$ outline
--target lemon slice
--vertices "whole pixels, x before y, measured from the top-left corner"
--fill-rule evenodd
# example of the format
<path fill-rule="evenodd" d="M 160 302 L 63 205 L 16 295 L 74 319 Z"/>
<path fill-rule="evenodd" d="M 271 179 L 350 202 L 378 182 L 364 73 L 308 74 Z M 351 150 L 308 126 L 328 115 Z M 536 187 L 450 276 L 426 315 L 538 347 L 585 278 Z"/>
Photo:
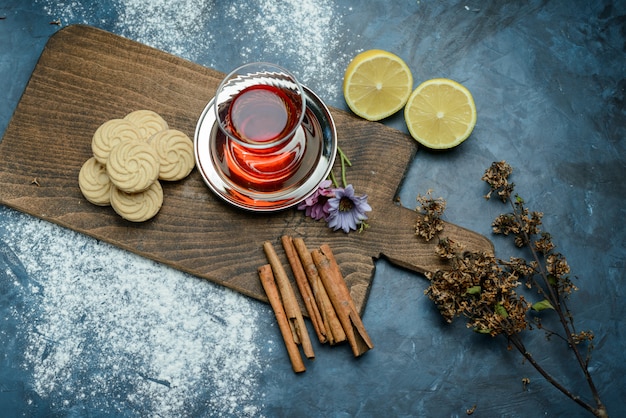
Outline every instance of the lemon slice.
<path fill-rule="evenodd" d="M 439 78 L 426 81 L 420 85 L 413 91 L 408 100 L 404 111 L 405 119 L 409 132 L 413 138 L 426 147 L 433 149 L 448 149 L 458 145 L 468 138 L 475 126 L 477 117 L 475 105 L 472 95 L 467 88 L 455 81 L 443 78 Z"/>
<path fill-rule="evenodd" d="M 351 110 L 358 116 L 371 121 L 381 120 L 399 111 L 405 104 L 413 88 L 413 79 L 410 69 L 402 59 L 392 53 L 382 50 L 374 49 L 357 54 L 349 64 L 345 72 L 343 86 L 343 91 L 346 102 Z"/>

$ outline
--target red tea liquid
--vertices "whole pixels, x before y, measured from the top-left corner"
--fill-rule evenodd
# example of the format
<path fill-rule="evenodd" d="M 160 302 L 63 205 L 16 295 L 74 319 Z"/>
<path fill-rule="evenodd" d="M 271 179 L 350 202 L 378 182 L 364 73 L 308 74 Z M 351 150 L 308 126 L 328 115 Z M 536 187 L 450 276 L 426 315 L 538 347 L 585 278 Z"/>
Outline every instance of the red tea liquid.
<path fill-rule="evenodd" d="M 232 100 L 228 111 L 227 128 L 232 135 L 247 143 L 254 144 L 265 144 L 279 140 L 291 132 L 299 121 L 301 113 L 301 105 L 297 105 L 289 96 L 289 91 L 270 85 L 254 85 L 243 90 Z"/>
<path fill-rule="evenodd" d="M 255 85 L 242 90 L 232 101 L 228 107 L 227 128 L 232 135 L 240 139 L 242 144 L 225 137 L 218 137 L 217 141 L 223 173 L 234 183 L 249 190 L 260 192 L 275 192 L 289 187 L 291 179 L 300 167 L 306 146 L 304 135 L 297 133 L 285 142 L 280 140 L 293 132 L 299 122 L 302 108 L 291 99 L 289 91 L 274 86 L 262 85 Z M 267 145 L 267 148 L 258 149 L 258 145 Z"/>

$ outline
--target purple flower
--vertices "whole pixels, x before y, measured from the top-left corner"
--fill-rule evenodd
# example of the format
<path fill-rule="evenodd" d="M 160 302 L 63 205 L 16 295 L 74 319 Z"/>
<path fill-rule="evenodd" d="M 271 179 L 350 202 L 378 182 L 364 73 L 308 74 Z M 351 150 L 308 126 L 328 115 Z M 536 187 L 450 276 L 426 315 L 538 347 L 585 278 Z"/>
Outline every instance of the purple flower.
<path fill-rule="evenodd" d="M 368 218 L 364 212 L 371 211 L 371 207 L 367 202 L 367 195 L 359 196 L 355 196 L 353 185 L 349 185 L 344 188 L 334 189 L 334 196 L 328 200 L 329 208 L 329 214 L 327 218 L 329 227 L 335 230 L 342 229 L 346 234 L 351 230 L 356 230 L 361 223 Z"/>
<path fill-rule="evenodd" d="M 305 210 L 306 216 L 309 216 L 316 220 L 322 219 L 327 220 L 330 207 L 328 202 L 331 197 L 334 196 L 334 190 L 330 188 L 333 183 L 329 180 L 324 180 L 319 185 L 315 192 L 296 207 L 300 210 Z"/>

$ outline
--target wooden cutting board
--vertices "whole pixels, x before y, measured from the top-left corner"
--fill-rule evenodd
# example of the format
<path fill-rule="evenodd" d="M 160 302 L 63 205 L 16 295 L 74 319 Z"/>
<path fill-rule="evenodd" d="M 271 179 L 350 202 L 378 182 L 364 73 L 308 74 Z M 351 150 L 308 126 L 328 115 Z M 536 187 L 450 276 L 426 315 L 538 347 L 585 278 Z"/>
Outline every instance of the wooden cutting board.
<path fill-rule="evenodd" d="M 259 265 L 267 263 L 262 248 L 263 241 L 271 240 L 281 256 L 280 237 L 285 234 L 303 237 L 311 249 L 327 242 L 334 251 L 358 309 L 363 311 L 372 280 L 375 258 L 385 257 L 394 264 L 419 272 L 431 271 L 442 267 L 433 250 L 434 243 L 425 243 L 414 235 L 415 211 L 398 205 L 395 200 L 397 189 L 417 148 L 415 142 L 403 133 L 380 124 L 364 121 L 338 109 L 330 109 L 335 121 L 340 145 L 354 164 L 347 175 L 358 194 L 368 194 L 371 207 L 369 229 L 362 233 L 333 232 L 322 222 L 315 222 L 294 209 L 271 214 L 256 215 L 233 208 L 212 194 L 195 169 L 184 181 L 164 184 L 164 204 L 159 214 L 150 221 L 138 224 L 124 221 L 109 208 L 94 206 L 83 199 L 77 184 L 79 169 L 91 155 L 91 138 L 98 126 L 107 120 L 122 117 L 135 109 L 149 109 L 161 114 L 171 127 L 183 131 L 192 139 L 200 113 L 214 94 L 223 74 L 107 32 L 87 26 L 76 25 L 64 28 L 51 37 L 40 58 L 0 145 L 0 203 L 106 242 L 178 269 L 223 285 L 260 300 L 266 300 L 256 272 Z M 493 251 L 492 244 L 485 237 L 451 224 L 446 224 L 446 234 L 469 249 Z"/>

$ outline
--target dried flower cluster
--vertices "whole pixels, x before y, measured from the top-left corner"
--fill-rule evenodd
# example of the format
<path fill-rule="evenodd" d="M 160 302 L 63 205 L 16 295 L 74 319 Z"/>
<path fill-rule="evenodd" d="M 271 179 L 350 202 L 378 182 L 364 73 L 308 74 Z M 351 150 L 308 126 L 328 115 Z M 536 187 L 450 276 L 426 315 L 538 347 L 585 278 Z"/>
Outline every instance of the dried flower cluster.
<path fill-rule="evenodd" d="M 439 270 L 426 276 L 431 280 L 431 284 L 426 291 L 426 295 L 434 301 L 440 312 L 447 322 L 451 322 L 457 316 L 465 315 L 468 319 L 467 326 L 478 332 L 495 336 L 499 334 L 511 335 L 527 328 L 526 315 L 531 306 L 523 297 L 517 294 L 515 290 L 520 284 L 519 275 L 522 270 L 500 265 L 495 257 L 487 254 L 466 252 L 452 259 L 454 263 L 451 270 Z"/>
<path fill-rule="evenodd" d="M 432 190 L 429 190 L 425 196 L 418 195 L 417 200 L 419 205 L 415 210 L 423 216 L 417 219 L 415 226 L 416 234 L 427 241 L 429 241 L 440 233 L 443 229 L 443 222 L 441 219 L 446 207 L 446 201 L 442 198 L 432 198 Z"/>
<path fill-rule="evenodd" d="M 511 257 L 507 262 L 489 254 L 466 251 L 449 238 L 441 237 L 445 225 L 441 219 L 447 203 L 441 198 L 433 199 L 430 191 L 424 196 L 418 196 L 416 235 L 427 241 L 438 238 L 435 250 L 439 256 L 447 260 L 448 269 L 427 273 L 430 284 L 425 293 L 436 305 L 446 321 L 451 322 L 455 317 L 462 316 L 467 317 L 467 326 L 477 332 L 493 336 L 504 335 L 510 345 L 516 348 L 550 383 L 575 402 L 596 416 L 603 417 L 608 416 L 588 369 L 590 354 L 593 348 L 593 333 L 589 331 L 575 332 L 573 317 L 566 304 L 567 297 L 577 289 L 570 279 L 570 268 L 565 257 L 555 250 L 550 234 L 541 230 L 543 213 L 529 211 L 525 206 L 523 199 L 516 195 L 512 198 L 515 186 L 508 179 L 513 170 L 505 161 L 492 163 L 481 179 L 490 186 L 485 198 L 490 199 L 495 193 L 503 203 L 509 203 L 512 211 L 497 217 L 492 224 L 493 233 L 513 237 L 516 246 L 527 250 L 531 257 L 529 262 L 525 258 Z M 556 381 L 535 359 L 522 343 L 522 330 L 542 329 L 548 337 L 555 335 L 568 343 L 591 391 L 595 405 L 585 401 Z M 559 333 L 543 328 L 539 315 L 533 315 L 532 321 L 528 320 L 530 310 L 537 312 L 548 310 L 556 313 L 563 329 Z M 523 282 L 528 289 L 534 290 L 541 300 L 531 304 L 516 290 Z M 586 341 L 588 349 L 586 359 L 581 355 L 578 346 Z"/>
<path fill-rule="evenodd" d="M 541 230 L 543 213 L 528 210 L 523 199 L 517 195 L 511 200 L 511 196 L 514 190 L 514 184 L 508 181 L 508 177 L 513 171 L 510 165 L 504 161 L 493 163 L 486 171 L 482 178 L 491 188 L 485 197 L 489 199 L 495 191 L 503 203 L 510 202 L 513 210 L 511 213 L 502 214 L 497 217 L 492 224 L 492 230 L 496 234 L 508 235 L 512 233 L 516 247 L 529 247 L 534 258 L 528 265 L 533 269 L 527 273 L 527 287 L 536 289 L 541 294 L 550 289 L 554 289 L 554 295 L 546 294 L 547 297 L 553 296 L 554 302 L 559 303 L 558 299 L 566 297 L 578 288 L 569 279 L 570 269 L 566 259 L 561 253 L 554 252 L 555 248 L 550 234 Z M 537 276 L 545 276 L 547 283 L 536 282 Z"/>
<path fill-rule="evenodd" d="M 487 200 L 490 198 L 492 193 L 495 191 L 503 202 L 506 202 L 509 198 L 514 188 L 514 184 L 508 182 L 508 177 L 512 172 L 512 167 L 504 161 L 493 162 L 491 166 L 486 170 L 482 178 L 490 187 L 489 192 L 484 196 Z"/>

